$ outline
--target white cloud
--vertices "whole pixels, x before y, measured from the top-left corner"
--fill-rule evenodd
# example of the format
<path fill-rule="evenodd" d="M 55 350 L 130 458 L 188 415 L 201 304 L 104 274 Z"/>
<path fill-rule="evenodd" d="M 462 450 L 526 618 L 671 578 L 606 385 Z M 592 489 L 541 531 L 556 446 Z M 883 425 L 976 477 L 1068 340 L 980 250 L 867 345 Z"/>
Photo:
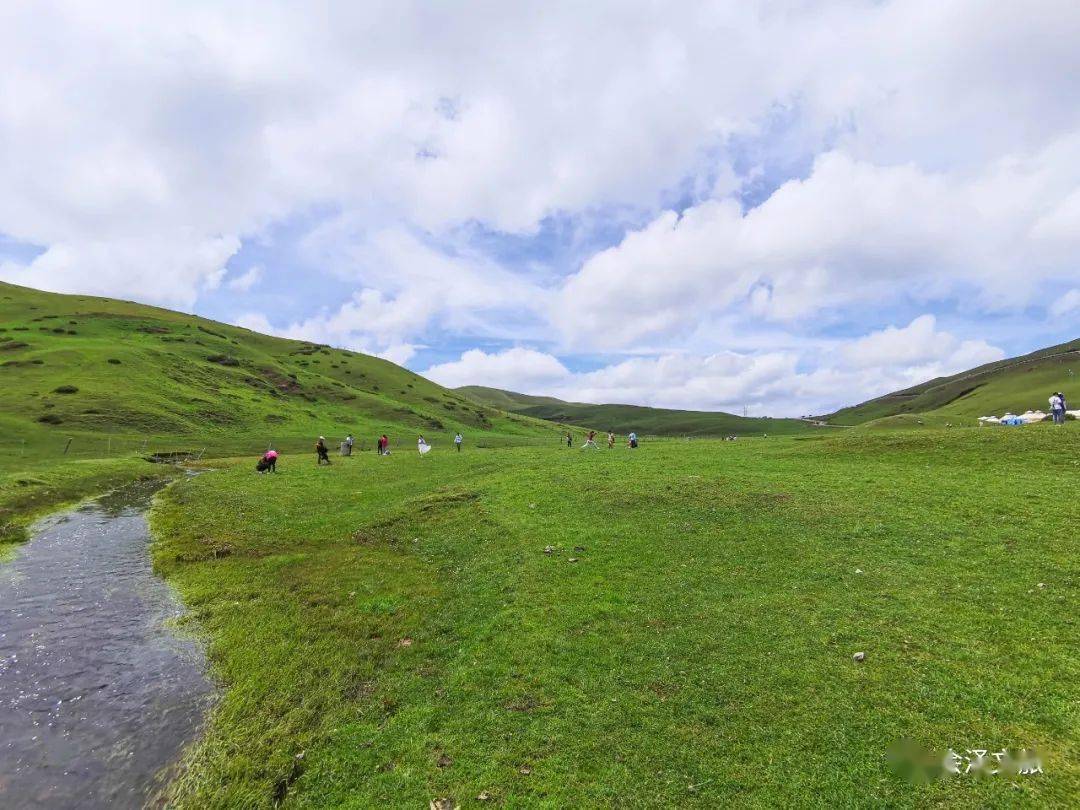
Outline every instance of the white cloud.
<path fill-rule="evenodd" d="M 262 267 L 257 266 L 253 266 L 240 275 L 232 278 L 227 283 L 229 290 L 236 292 L 245 293 L 250 291 L 261 280 L 263 273 Z"/>
<path fill-rule="evenodd" d="M 423 373 L 435 381 L 451 387 L 475 384 L 584 402 L 640 404 L 677 409 L 724 410 L 740 414 L 745 406 L 754 415 L 796 416 L 811 413 L 824 413 L 935 377 L 948 375 L 1004 357 L 1002 350 L 980 341 L 962 341 L 937 328 L 934 316 L 924 315 L 902 328 L 891 327 L 851 341 L 836 341 L 824 351 L 771 351 L 755 353 L 720 352 L 704 356 L 672 353 L 649 357 L 635 357 L 588 372 L 573 373 L 553 355 L 522 347 L 494 353 L 470 349 L 459 360 L 434 366 Z M 815 360 L 813 369 L 803 367 L 806 359 Z"/>
<path fill-rule="evenodd" d="M 1049 308 L 1049 312 L 1053 317 L 1058 318 L 1080 311 L 1080 289 L 1075 288 L 1068 291 L 1052 302 Z"/>
<path fill-rule="evenodd" d="M 462 354 L 459 360 L 433 366 L 423 372 L 425 376 L 447 387 L 459 387 L 465 385 L 483 385 L 528 393 L 549 393 L 548 387 L 560 386 L 572 375 L 555 356 L 531 349 L 515 347 L 501 352 L 487 353 L 479 349 L 468 350 Z"/>
<path fill-rule="evenodd" d="M 183 309 L 191 309 L 200 289 L 211 288 L 220 283 L 226 262 L 240 247 L 238 240 L 232 237 L 198 239 L 188 234 L 160 234 L 152 237 L 120 238 L 104 241 L 56 242 L 27 264 L 9 262 L 0 264 L 0 278 L 15 283 L 51 291 L 79 293 L 133 299 Z"/>
<path fill-rule="evenodd" d="M 1003 352 L 983 341 L 961 341 L 950 334 L 936 329 L 936 318 L 932 315 L 922 315 L 903 328 L 891 326 L 854 341 L 843 347 L 844 358 L 855 368 L 890 366 L 917 366 L 943 362 L 946 366 L 962 368 L 1003 358 Z"/>
<path fill-rule="evenodd" d="M 330 3 L 320 14 L 286 3 L 18 3 L 4 12 L 0 41 L 0 236 L 44 250 L 35 260 L 0 260 L 0 278 L 49 289 L 122 296 L 191 310 L 205 297 L 250 290 L 261 280 L 241 246 L 281 239 L 268 259 L 256 254 L 276 290 L 295 290 L 309 307 L 286 323 L 273 311 L 243 316 L 243 297 L 231 302 L 237 319 L 268 331 L 369 350 L 405 361 L 420 343 L 433 339 L 518 341 L 607 355 L 605 373 L 569 376 L 583 390 L 648 401 L 736 403 L 743 395 L 771 399 L 761 374 L 790 380 L 785 394 L 808 401 L 842 385 L 863 391 L 988 352 L 977 337 L 985 311 L 1074 313 L 1073 287 L 1080 239 L 1080 107 L 1074 102 L 1080 66 L 1080 8 L 1070 0 L 986 4 L 977 0 L 696 3 L 534 1 L 467 6 Z M 934 322 L 901 328 L 923 354 L 887 367 L 824 358 L 797 347 L 819 341 L 823 323 L 861 330 L 890 321 L 900 302 L 926 312 L 961 310 L 967 326 L 946 341 Z M 614 221 L 624 214 L 636 228 L 578 266 L 562 266 L 534 241 L 546 216 L 570 224 Z M 734 355 L 726 350 L 752 342 L 766 321 L 792 346 Z M 349 286 L 343 300 L 327 304 L 308 292 L 326 275 Z M 867 356 L 895 341 L 888 334 L 852 351 Z M 753 188 L 756 207 L 744 211 L 739 194 Z M 721 334 L 717 324 L 740 324 L 745 332 Z M 229 259 L 250 269 L 230 279 Z M 922 340 L 949 344 L 937 356 Z M 662 210 L 677 198 L 681 215 Z"/>
<path fill-rule="evenodd" d="M 979 305 L 989 308 L 1022 307 L 1040 292 L 1039 282 L 1075 277 L 1075 247 L 1080 244 L 1080 231 L 1071 232 L 1070 250 L 1064 249 L 1065 234 L 1040 226 L 1042 211 L 1070 208 L 1074 188 L 1080 187 L 1080 132 L 1030 157 L 999 162 L 974 177 L 926 172 L 911 165 L 883 167 L 857 161 L 841 151 L 820 156 L 807 180 L 790 180 L 761 205 L 745 213 L 731 200 L 707 201 L 678 215 L 666 211 L 640 231 L 629 233 L 620 244 L 594 256 L 564 286 L 557 322 L 565 338 L 575 345 L 628 346 L 642 340 L 687 335 L 707 315 L 738 306 L 762 318 L 795 322 L 825 309 L 907 297 L 928 301 L 976 289 Z"/>

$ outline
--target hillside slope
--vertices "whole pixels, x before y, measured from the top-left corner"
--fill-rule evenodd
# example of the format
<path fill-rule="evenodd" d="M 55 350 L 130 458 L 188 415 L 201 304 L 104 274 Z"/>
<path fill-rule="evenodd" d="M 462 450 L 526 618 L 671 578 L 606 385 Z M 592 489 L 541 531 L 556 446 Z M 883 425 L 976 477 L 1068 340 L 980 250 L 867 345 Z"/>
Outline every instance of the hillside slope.
<path fill-rule="evenodd" d="M 54 436 L 154 437 L 214 447 L 247 447 L 252 442 L 302 442 L 305 447 L 321 433 L 334 443 L 350 431 L 370 444 L 376 434 L 388 431 L 397 442 L 415 442 L 417 432 L 436 437 L 461 430 L 472 440 L 554 435 L 555 426 L 476 403 L 385 360 L 331 347 L 273 337 L 168 310 L 104 298 L 52 294 L 0 283 L 0 445 Z"/>
<path fill-rule="evenodd" d="M 1073 374 L 1080 373 L 1080 339 L 1024 355 L 988 364 L 948 377 L 939 378 L 850 407 L 841 409 L 824 418 L 832 425 L 856 425 L 880 419 L 908 414 L 945 414 L 949 416 L 974 418 L 985 415 L 1000 415 L 1007 411 L 1018 413 L 1031 409 L 1046 409 L 1048 397 L 1052 391 L 1063 390 L 1072 402 L 1080 402 L 1080 392 Z"/>
<path fill-rule="evenodd" d="M 616 432 L 624 434 L 632 430 L 645 435 L 711 437 L 729 435 L 750 435 L 803 433 L 815 429 L 810 423 L 795 419 L 750 418 L 722 412 L 691 411 L 616 404 L 571 403 L 549 397 L 534 396 L 480 386 L 466 386 L 454 390 L 473 401 L 519 414 L 546 420 Z"/>

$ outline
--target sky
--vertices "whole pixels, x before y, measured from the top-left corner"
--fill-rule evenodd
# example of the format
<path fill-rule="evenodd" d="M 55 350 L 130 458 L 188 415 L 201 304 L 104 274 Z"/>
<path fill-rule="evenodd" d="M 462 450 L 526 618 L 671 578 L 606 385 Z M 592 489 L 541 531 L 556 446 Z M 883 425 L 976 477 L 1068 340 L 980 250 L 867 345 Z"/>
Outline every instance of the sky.
<path fill-rule="evenodd" d="M 782 416 L 819 414 L 931 378 L 1075 338 L 1080 334 L 1080 9 L 1075 0 L 732 0 L 728 2 L 317 2 L 8 2 L 0 4 L 0 280 L 56 291 L 124 298 L 195 313 L 265 332 L 378 354 L 448 386 L 480 384 L 586 402 L 616 402 Z"/>

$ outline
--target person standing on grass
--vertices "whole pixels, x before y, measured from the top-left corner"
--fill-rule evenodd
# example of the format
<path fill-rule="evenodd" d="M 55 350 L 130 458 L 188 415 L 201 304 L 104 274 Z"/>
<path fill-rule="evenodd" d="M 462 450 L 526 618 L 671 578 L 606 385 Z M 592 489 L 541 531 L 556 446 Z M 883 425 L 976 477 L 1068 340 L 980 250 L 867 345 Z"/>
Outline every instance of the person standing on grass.
<path fill-rule="evenodd" d="M 613 449 L 615 442 L 615 435 L 613 431 L 609 430 L 607 435 L 608 443 L 608 449 Z"/>
<path fill-rule="evenodd" d="M 457 451 L 460 452 L 462 447 L 463 437 L 461 433 L 457 432 L 454 439 L 454 443 Z"/>
<path fill-rule="evenodd" d="M 351 433 L 347 435 L 345 441 L 346 451 L 346 455 L 351 456 L 354 444 L 354 438 Z"/>
<path fill-rule="evenodd" d="M 383 434 L 381 438 L 382 448 L 382 455 L 386 456 L 390 455 L 389 446 L 389 440 L 387 435 Z"/>
<path fill-rule="evenodd" d="M 422 435 L 419 435 L 418 440 L 418 451 L 421 456 L 427 453 L 431 450 L 431 447 L 426 441 Z"/>
<path fill-rule="evenodd" d="M 628 436 L 628 446 L 632 449 L 637 448 L 638 444 L 638 440 L 636 432 L 631 431 Z"/>
<path fill-rule="evenodd" d="M 568 431 L 566 434 L 566 444 L 568 448 L 572 448 L 572 434 Z"/>
<path fill-rule="evenodd" d="M 585 444 L 582 447 L 582 449 L 586 449 L 591 447 L 593 449 L 598 449 L 595 440 L 596 431 L 593 430 L 589 431 Z"/>
<path fill-rule="evenodd" d="M 1066 406 L 1064 396 L 1061 392 L 1054 392 L 1049 399 L 1049 403 L 1054 425 L 1060 425 L 1064 424 L 1065 418 L 1065 410 Z"/>
<path fill-rule="evenodd" d="M 325 437 L 320 436 L 315 447 L 317 454 L 317 465 L 321 465 L 324 461 L 327 465 L 331 464 L 328 454 L 328 451 L 325 442 Z"/>

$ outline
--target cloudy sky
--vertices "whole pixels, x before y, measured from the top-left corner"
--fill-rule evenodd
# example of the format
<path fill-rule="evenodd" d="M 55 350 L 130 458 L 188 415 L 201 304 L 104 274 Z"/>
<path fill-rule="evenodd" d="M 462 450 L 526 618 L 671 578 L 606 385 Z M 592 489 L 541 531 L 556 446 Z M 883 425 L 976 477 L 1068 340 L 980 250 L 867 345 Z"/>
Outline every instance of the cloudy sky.
<path fill-rule="evenodd" d="M 941 374 L 1077 337 L 1080 323 L 1080 9 L 1075 0 L 734 0 L 719 2 L 310 3 L 20 2 L 0 3 L 0 279 L 47 289 L 122 297 L 189 311 L 256 329 L 380 354 L 447 385 L 484 384 L 569 398 L 790 415 L 824 411 Z"/>

